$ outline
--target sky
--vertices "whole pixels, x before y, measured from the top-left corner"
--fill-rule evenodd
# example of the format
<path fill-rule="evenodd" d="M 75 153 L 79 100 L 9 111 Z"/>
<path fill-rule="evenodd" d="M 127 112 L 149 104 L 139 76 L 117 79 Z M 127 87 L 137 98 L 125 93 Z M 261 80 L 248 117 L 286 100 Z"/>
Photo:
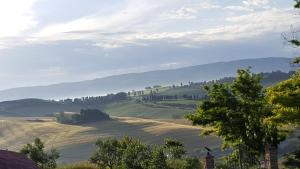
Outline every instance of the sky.
<path fill-rule="evenodd" d="M 99 0 L 0 0 L 0 90 L 17 87 L 40 85 L 46 85 L 55 83 L 87 80 L 112 75 L 134 72 L 142 72 L 161 69 L 169 69 L 215 62 L 250 58 L 273 57 L 292 57 L 296 52 L 287 45 L 281 37 L 282 33 L 297 29 L 300 20 L 298 11 L 293 9 L 294 0 L 111 0 L 107 1 Z"/>

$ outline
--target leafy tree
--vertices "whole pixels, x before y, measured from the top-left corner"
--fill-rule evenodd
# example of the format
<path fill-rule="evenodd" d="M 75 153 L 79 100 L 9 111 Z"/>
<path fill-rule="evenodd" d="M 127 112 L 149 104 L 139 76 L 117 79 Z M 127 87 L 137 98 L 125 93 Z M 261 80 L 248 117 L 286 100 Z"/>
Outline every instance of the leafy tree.
<path fill-rule="evenodd" d="M 275 111 L 275 116 L 271 119 L 274 121 L 278 123 L 300 123 L 300 70 L 297 71 L 292 77 L 287 80 L 284 81 L 279 83 L 275 86 L 268 89 L 268 100 L 269 102 L 272 106 L 274 113 Z M 291 44 L 295 47 L 298 48 L 300 47 L 300 41 L 295 35 L 296 32 L 292 32 L 292 37 L 287 39 L 287 35 L 283 37 Z M 293 6 L 297 9 L 300 9 L 300 0 L 295 0 L 295 5 Z M 295 57 L 293 63 L 296 64 L 300 64 L 300 57 Z"/>
<path fill-rule="evenodd" d="M 198 158 L 193 158 L 189 157 L 185 159 L 187 162 L 186 168 L 189 169 L 201 169 L 202 167 L 201 163 Z"/>
<path fill-rule="evenodd" d="M 272 120 L 279 123 L 300 123 L 300 71 L 299 71 L 289 79 L 279 83 L 275 86 L 268 89 L 267 93 L 269 103 L 273 106 L 273 110 L 275 113 L 274 117 L 272 117 Z"/>
<path fill-rule="evenodd" d="M 165 157 L 163 153 L 162 149 L 154 148 L 153 149 L 149 146 L 145 144 L 138 140 L 127 137 L 122 138 L 124 139 L 118 140 L 114 139 L 102 140 L 98 140 L 96 143 L 97 149 L 90 159 L 90 161 L 98 166 L 98 167 L 111 169 L 115 168 L 126 169 L 141 169 L 156 168 L 156 166 L 166 166 Z"/>
<path fill-rule="evenodd" d="M 188 119 L 192 121 L 194 125 L 209 125 L 213 128 L 211 131 L 207 131 L 203 134 L 207 134 L 214 132 L 223 138 L 224 142 L 223 147 L 233 146 L 234 147 L 241 144 L 247 146 L 254 151 L 261 153 L 263 152 L 265 144 L 271 144 L 267 141 L 272 141 L 272 144 L 277 145 L 279 142 L 278 133 L 276 126 L 272 124 L 265 124 L 264 120 L 273 114 L 267 105 L 265 99 L 265 93 L 261 84 L 260 85 L 261 76 L 253 74 L 248 70 L 238 70 L 237 77 L 232 84 L 215 84 L 211 87 L 206 87 L 209 96 L 209 100 L 204 101 L 199 107 L 195 113 L 187 116 Z M 269 138 L 265 139 L 269 129 L 276 129 L 270 132 Z"/>
<path fill-rule="evenodd" d="M 156 168 L 163 169 L 168 169 L 167 162 L 166 163 L 167 158 L 162 147 L 157 147 L 152 150 L 152 155 L 151 159 L 149 163 L 149 169 L 158 169 Z"/>
<path fill-rule="evenodd" d="M 33 144 L 28 144 L 24 146 L 21 150 L 21 153 L 25 154 L 26 156 L 32 160 L 37 163 L 38 166 L 42 169 L 53 169 L 57 167 L 56 161 L 59 157 L 59 153 L 54 149 L 50 149 L 52 150 L 48 153 L 44 151 L 44 143 L 38 138 L 36 138 Z"/>
<path fill-rule="evenodd" d="M 168 157 L 171 158 L 182 158 L 186 153 L 184 146 L 181 142 L 174 139 L 165 139 L 164 148 Z"/>
<path fill-rule="evenodd" d="M 91 163 L 93 163 L 99 166 L 100 167 L 112 169 L 115 166 L 117 166 L 121 164 L 121 158 L 122 152 L 120 143 L 118 140 L 114 139 L 103 140 L 99 139 L 96 143 L 97 150 L 96 151 L 91 157 L 90 159 Z"/>
<path fill-rule="evenodd" d="M 150 147 L 137 140 L 133 140 L 135 141 L 130 142 L 126 149 L 124 150 L 122 158 L 122 168 L 125 169 L 147 169 L 149 165 L 151 157 L 151 151 Z"/>
<path fill-rule="evenodd" d="M 197 158 L 184 158 L 182 159 L 170 159 L 167 161 L 169 168 L 170 169 L 202 169 L 202 166 L 200 162 Z"/>
<path fill-rule="evenodd" d="M 118 140 L 115 139 L 99 140 L 96 143 L 97 149 L 90 159 L 90 162 L 97 165 L 100 169 L 158 169 L 201 169 L 200 161 L 196 158 L 186 157 L 182 157 L 185 155 L 185 151 L 184 147 L 182 143 L 178 141 L 170 139 L 166 140 L 166 144 L 162 146 L 150 146 L 141 142 L 142 141 L 134 139 L 127 137 L 122 138 L 124 139 Z M 166 158 L 168 154 L 170 158 Z"/>

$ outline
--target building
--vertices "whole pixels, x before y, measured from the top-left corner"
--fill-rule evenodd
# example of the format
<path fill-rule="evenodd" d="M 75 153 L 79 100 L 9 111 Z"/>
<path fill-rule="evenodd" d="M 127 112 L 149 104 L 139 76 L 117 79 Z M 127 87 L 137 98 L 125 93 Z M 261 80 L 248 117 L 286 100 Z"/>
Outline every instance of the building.
<path fill-rule="evenodd" d="M 8 151 L 0 150 L 0 169 L 39 169 L 39 167 L 31 160 L 27 158 L 28 157 L 20 153 Z"/>

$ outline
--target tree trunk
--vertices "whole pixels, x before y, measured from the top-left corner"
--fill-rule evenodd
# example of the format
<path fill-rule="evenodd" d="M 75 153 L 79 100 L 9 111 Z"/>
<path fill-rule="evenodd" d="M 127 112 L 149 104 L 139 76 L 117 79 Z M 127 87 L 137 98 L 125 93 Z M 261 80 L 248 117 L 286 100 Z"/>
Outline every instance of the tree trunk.
<path fill-rule="evenodd" d="M 265 168 L 268 169 L 278 169 L 278 148 L 275 146 L 268 145 L 266 146 L 265 147 Z"/>

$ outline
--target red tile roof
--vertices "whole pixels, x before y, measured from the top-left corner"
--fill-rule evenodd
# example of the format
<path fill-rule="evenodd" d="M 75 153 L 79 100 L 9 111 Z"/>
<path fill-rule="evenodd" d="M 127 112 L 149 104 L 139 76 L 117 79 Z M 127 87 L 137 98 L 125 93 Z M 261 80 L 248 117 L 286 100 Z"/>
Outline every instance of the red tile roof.
<path fill-rule="evenodd" d="M 24 155 L 19 153 L 8 151 L 0 150 L 0 169 L 39 169 L 35 163 L 31 160 L 29 159 Z"/>

